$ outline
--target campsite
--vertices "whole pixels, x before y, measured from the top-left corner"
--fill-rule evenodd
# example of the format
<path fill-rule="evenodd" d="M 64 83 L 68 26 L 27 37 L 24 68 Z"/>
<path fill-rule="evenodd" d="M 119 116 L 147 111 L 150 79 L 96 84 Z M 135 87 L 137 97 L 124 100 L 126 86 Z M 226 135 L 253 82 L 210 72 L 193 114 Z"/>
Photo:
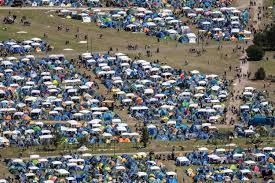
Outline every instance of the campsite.
<path fill-rule="evenodd" d="M 24 183 L 35 182 L 43 183 L 114 182 L 184 183 L 189 182 L 270 182 L 274 181 L 275 135 L 275 78 L 274 41 L 272 37 L 275 33 L 274 14 L 275 2 L 268 0 L 185 0 L 151 1 L 135 0 L 123 1 L 117 0 L 63 1 L 41 0 L 20 1 L 6 0 L 0 2 L 0 82 L 0 182 L 6 183 L 20 182 Z"/>

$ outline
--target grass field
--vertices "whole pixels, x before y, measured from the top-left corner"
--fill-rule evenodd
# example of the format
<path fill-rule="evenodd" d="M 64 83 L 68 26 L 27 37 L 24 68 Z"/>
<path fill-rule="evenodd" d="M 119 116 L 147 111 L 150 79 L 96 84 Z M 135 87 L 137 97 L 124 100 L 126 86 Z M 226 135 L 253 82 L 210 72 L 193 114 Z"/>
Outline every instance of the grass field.
<path fill-rule="evenodd" d="M 266 73 L 266 76 L 269 78 L 273 78 L 274 81 L 275 75 L 275 58 L 273 58 L 273 56 L 275 53 L 275 52 L 266 52 L 265 56 L 263 61 L 251 62 L 249 64 L 250 68 L 249 69 L 252 74 L 253 77 L 258 68 L 263 67 Z M 269 96 L 271 101 L 275 101 L 275 83 L 270 80 L 265 80 L 267 81 L 250 81 L 249 84 L 250 85 L 253 87 L 255 87 L 262 90 L 266 90 L 269 92 Z M 268 61 L 267 62 L 266 57 L 268 57 Z"/>
<path fill-rule="evenodd" d="M 265 69 L 267 77 L 268 76 L 273 75 L 271 76 L 275 77 L 275 57 L 272 56 L 275 56 L 275 52 L 266 52 L 263 61 L 260 61 L 250 62 L 250 71 L 252 72 L 256 72 L 257 69 L 261 67 L 263 67 Z M 268 60 L 266 59 L 268 56 Z"/>

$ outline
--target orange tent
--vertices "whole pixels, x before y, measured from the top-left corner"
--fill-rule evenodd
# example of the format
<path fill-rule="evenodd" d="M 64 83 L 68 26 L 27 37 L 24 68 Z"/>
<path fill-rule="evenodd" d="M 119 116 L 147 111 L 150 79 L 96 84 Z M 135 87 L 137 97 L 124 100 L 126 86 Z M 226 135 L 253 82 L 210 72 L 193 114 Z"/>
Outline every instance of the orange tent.
<path fill-rule="evenodd" d="M 11 120 L 11 116 L 9 115 L 7 116 L 6 116 L 5 120 L 8 121 L 9 121 Z"/>
<path fill-rule="evenodd" d="M 16 89 L 15 85 L 14 87 L 9 87 L 9 91 L 10 89 L 13 93 Z"/>
<path fill-rule="evenodd" d="M 274 163 L 274 159 L 271 157 L 269 157 L 268 160 L 269 163 Z"/>
<path fill-rule="evenodd" d="M 125 138 L 124 141 L 124 142 L 129 143 L 131 142 L 129 138 Z"/>
<path fill-rule="evenodd" d="M 235 36 L 233 36 L 229 39 L 232 41 L 236 41 L 237 40 Z"/>
<path fill-rule="evenodd" d="M 25 117 L 24 115 L 23 119 L 26 121 L 30 121 L 32 119 L 30 117 L 26 115 Z"/>
<path fill-rule="evenodd" d="M 35 50 L 37 52 L 41 52 L 41 50 L 38 46 Z"/>
<path fill-rule="evenodd" d="M 142 104 L 143 101 L 142 98 L 138 97 L 140 98 L 137 98 L 137 102 L 138 104 Z"/>
<path fill-rule="evenodd" d="M 127 143 L 131 142 L 129 138 L 119 138 L 119 142 L 122 143 Z"/>
<path fill-rule="evenodd" d="M 49 180 L 56 181 L 57 179 L 58 178 L 54 176 L 50 178 L 49 179 Z"/>
<path fill-rule="evenodd" d="M 149 29 L 148 28 L 144 28 L 144 33 L 150 32 L 149 31 Z"/>

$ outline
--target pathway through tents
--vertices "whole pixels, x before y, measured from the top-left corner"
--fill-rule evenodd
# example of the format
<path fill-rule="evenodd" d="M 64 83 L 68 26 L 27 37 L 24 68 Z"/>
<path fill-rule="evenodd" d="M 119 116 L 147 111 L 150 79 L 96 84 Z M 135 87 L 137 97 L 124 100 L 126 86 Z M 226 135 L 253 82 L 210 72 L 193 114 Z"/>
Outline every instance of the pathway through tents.
<path fill-rule="evenodd" d="M 248 8 L 251 0 L 238 0 L 236 3 L 237 6 L 236 7 L 240 9 L 243 9 Z"/>
<path fill-rule="evenodd" d="M 240 61 L 240 71 L 239 73 L 241 77 L 237 78 L 233 81 L 232 95 L 229 101 L 228 110 L 226 116 L 226 120 L 227 124 L 230 124 L 231 119 L 232 120 L 236 122 L 237 118 L 237 115 L 230 110 L 234 107 L 238 109 L 241 103 L 241 99 L 239 97 L 243 91 L 246 86 L 247 82 L 247 77 L 243 77 L 241 76 L 246 75 L 249 71 L 249 62 L 242 63 L 244 62 Z M 251 18 L 250 19 L 249 26 L 253 26 L 257 31 L 260 27 L 260 21 L 258 21 L 259 6 L 260 7 L 264 6 L 263 5 L 265 0 L 257 0 L 255 6 L 251 6 L 250 13 Z M 244 7 L 249 7 L 249 0 L 245 0 L 243 1 L 239 1 L 241 2 L 239 8 Z M 250 42 L 250 44 L 248 44 L 248 46 L 253 43 Z"/>
<path fill-rule="evenodd" d="M 6 177 L 14 178 L 14 177 L 8 170 L 4 162 L 3 161 L 2 163 L 3 159 L 0 160 L 1 161 L 0 164 L 0 179 L 3 178 L 8 178 Z M 13 182 L 18 182 L 14 180 L 13 180 Z"/>
<path fill-rule="evenodd" d="M 100 88 L 96 91 L 100 94 L 103 95 L 106 99 L 113 100 L 115 101 L 113 97 L 107 90 L 105 86 L 103 85 L 101 80 L 97 78 L 96 78 L 95 74 L 92 73 L 92 71 L 85 68 L 81 66 L 80 66 L 79 70 L 81 74 L 85 74 L 91 77 L 91 81 L 96 81 L 99 87 Z M 127 112 L 127 109 L 120 109 L 118 108 L 120 107 L 115 107 L 114 111 L 117 115 L 118 114 L 122 121 L 128 124 L 132 131 L 136 131 L 135 129 L 135 125 L 138 123 L 140 123 L 140 121 L 134 118 L 129 116 Z M 117 106 L 117 102 L 116 105 Z M 76 64 L 75 65 L 76 67 Z"/>

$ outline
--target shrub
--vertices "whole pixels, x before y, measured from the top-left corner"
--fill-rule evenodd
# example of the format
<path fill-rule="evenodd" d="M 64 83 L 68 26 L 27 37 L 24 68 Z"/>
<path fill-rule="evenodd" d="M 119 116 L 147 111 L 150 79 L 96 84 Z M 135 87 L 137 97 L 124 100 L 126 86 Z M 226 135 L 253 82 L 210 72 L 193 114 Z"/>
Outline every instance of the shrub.
<path fill-rule="evenodd" d="M 266 76 L 266 74 L 264 68 L 260 67 L 255 73 L 255 79 L 258 80 L 264 80 Z"/>

